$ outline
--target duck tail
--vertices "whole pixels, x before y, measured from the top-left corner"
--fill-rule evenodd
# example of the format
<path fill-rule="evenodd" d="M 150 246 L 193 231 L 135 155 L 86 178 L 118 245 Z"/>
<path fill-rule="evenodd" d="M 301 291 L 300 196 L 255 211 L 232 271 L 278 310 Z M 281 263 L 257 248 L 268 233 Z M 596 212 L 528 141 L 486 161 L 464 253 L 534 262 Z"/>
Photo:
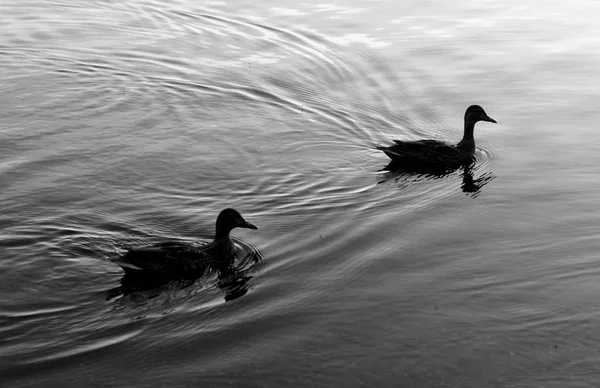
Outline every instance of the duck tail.
<path fill-rule="evenodd" d="M 385 153 L 389 158 L 393 160 L 402 159 L 403 155 L 390 147 L 381 146 L 377 146 L 376 148 L 381 151 Z"/>
<path fill-rule="evenodd" d="M 110 300 L 123 294 L 124 294 L 123 290 L 121 286 L 119 286 L 110 289 L 106 291 L 106 300 Z"/>
<path fill-rule="evenodd" d="M 125 272 L 139 271 L 143 271 L 144 269 L 134 264 L 121 260 L 117 259 L 112 261 L 121 267 L 121 268 L 125 270 Z"/>

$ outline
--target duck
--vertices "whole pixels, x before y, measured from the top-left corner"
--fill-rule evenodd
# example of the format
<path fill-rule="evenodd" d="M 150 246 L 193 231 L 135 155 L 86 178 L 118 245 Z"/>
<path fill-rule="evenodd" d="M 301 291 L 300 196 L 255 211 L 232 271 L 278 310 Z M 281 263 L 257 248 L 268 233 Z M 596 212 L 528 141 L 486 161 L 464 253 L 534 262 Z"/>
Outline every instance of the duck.
<path fill-rule="evenodd" d="M 464 117 L 464 132 L 462 140 L 456 145 L 448 144 L 442 141 L 430 139 L 411 141 L 394 140 L 394 144 L 390 146 L 377 146 L 376 148 L 384 152 L 391 160 L 390 166 L 403 168 L 409 170 L 451 170 L 472 162 L 475 151 L 475 141 L 473 136 L 475 124 L 480 121 L 485 121 L 493 123 L 498 123 L 488 115 L 480 105 L 472 105 L 467 108 Z"/>
<path fill-rule="evenodd" d="M 214 239 L 209 245 L 197 247 L 187 242 L 181 241 L 166 241 L 144 247 L 131 248 L 121 257 L 113 261 L 123 269 L 128 280 L 149 277 L 158 278 L 162 280 L 171 279 L 195 279 L 202 275 L 209 266 L 220 268 L 226 267 L 235 257 L 235 247 L 230 235 L 231 231 L 236 228 L 258 229 L 258 226 L 246 221 L 238 211 L 230 207 L 221 211 L 218 216 L 216 222 Z"/>

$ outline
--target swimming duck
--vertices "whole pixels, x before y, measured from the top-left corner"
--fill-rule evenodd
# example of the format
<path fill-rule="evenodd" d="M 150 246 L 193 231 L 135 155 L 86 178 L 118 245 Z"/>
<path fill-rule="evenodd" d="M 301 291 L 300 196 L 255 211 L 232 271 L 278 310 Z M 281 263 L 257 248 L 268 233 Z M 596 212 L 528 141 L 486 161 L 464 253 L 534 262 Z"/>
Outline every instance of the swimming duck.
<path fill-rule="evenodd" d="M 196 278 L 202 275 L 206 268 L 210 265 L 218 267 L 228 263 L 235 257 L 235 248 L 230 236 L 231 230 L 237 227 L 253 229 L 259 229 L 256 225 L 247 222 L 238 211 L 229 208 L 220 212 L 216 221 L 215 239 L 208 245 L 201 247 L 197 247 L 182 241 L 168 241 L 148 246 L 130 249 L 125 255 L 114 261 L 124 269 L 126 276 L 135 277 L 142 276 L 151 276 L 164 278 Z"/>
<path fill-rule="evenodd" d="M 427 139 L 429 140 L 408 141 L 394 140 L 395 144 L 387 147 L 378 145 L 377 149 L 381 150 L 392 160 L 391 164 L 395 166 L 413 170 L 443 170 L 454 169 L 460 166 L 471 162 L 475 151 L 475 143 L 473 135 L 475 124 L 479 121 L 498 123 L 486 114 L 482 107 L 477 105 L 473 105 L 467 108 L 464 118 L 464 134 L 462 140 L 456 145 L 451 145 L 437 140 Z"/>

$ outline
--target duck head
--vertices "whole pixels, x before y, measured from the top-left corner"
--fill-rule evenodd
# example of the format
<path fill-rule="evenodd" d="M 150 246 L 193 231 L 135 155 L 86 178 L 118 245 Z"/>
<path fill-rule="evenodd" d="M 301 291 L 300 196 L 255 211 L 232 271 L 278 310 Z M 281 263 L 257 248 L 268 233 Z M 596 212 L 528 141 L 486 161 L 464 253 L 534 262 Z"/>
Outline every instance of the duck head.
<path fill-rule="evenodd" d="M 243 218 L 239 212 L 232 208 L 228 208 L 220 212 L 216 222 L 216 236 L 228 235 L 231 230 L 237 227 L 253 229 L 258 229 L 258 226 L 255 225 L 248 222 Z"/>
<path fill-rule="evenodd" d="M 498 123 L 496 121 L 487 115 L 483 108 L 478 105 L 473 105 L 466 109 L 464 121 L 465 119 L 465 124 L 475 125 L 474 124 L 479 121 L 485 121 L 494 123 Z"/>

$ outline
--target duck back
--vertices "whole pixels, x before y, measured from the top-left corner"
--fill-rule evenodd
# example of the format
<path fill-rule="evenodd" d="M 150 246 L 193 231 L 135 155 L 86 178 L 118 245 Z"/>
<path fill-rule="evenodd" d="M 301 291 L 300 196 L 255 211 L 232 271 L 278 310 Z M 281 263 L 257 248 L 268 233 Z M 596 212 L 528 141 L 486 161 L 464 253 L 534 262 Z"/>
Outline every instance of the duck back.
<path fill-rule="evenodd" d="M 394 165 L 412 170 L 419 170 L 456 168 L 456 167 L 469 161 L 470 155 L 461 151 L 458 147 L 435 140 L 401 141 L 395 140 L 393 145 L 386 147 L 378 147 L 378 149 L 384 152 L 392 161 Z"/>
<path fill-rule="evenodd" d="M 181 277 L 185 277 L 189 276 L 194 277 L 200 276 L 205 270 L 211 259 L 210 255 L 200 248 L 197 248 L 183 242 L 171 241 L 173 242 L 165 242 L 143 247 L 130 249 L 125 255 L 114 261 L 125 270 L 126 274 L 142 274 L 161 273 L 166 276 Z"/>

